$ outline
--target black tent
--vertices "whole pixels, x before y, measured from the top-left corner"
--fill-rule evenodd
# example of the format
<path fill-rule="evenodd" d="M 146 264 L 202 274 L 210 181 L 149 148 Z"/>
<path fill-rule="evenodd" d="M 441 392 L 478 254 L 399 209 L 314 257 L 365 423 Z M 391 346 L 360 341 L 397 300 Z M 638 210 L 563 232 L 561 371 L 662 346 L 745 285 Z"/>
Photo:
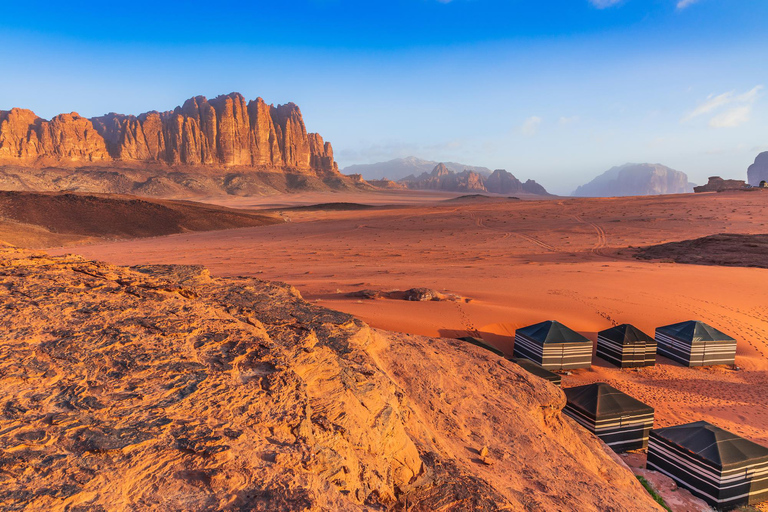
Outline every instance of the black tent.
<path fill-rule="evenodd" d="M 653 366 L 655 362 L 657 344 L 654 339 L 632 325 L 624 324 L 599 332 L 598 334 L 596 354 L 608 362 L 621 368 L 632 368 L 648 366 Z"/>
<path fill-rule="evenodd" d="M 754 504 L 768 499 L 768 448 L 764 447 L 704 421 L 694 423 L 651 430 L 646 468 L 661 472 L 670 477 L 680 485 L 713 506 L 725 509 L 747 504 Z"/>
<path fill-rule="evenodd" d="M 500 350 L 494 347 L 486 342 L 481 338 L 469 336 L 465 336 L 463 337 L 459 337 L 458 339 L 490 351 L 499 356 L 504 356 L 504 353 Z"/>
<path fill-rule="evenodd" d="M 605 383 L 593 384 L 564 389 L 567 401 L 564 413 L 595 434 L 616 452 L 646 448 L 648 441 L 648 437 L 654 421 L 654 409 L 651 407 Z"/>
<path fill-rule="evenodd" d="M 541 323 L 517 329 L 515 334 L 514 357 L 532 360 L 547 370 L 586 368 L 591 367 L 592 350 L 593 346 L 590 340 L 560 323 L 555 321 L 546 321 Z"/>
<path fill-rule="evenodd" d="M 689 321 L 656 328 L 656 340 L 658 344 L 658 353 L 662 355 L 689 367 L 725 364 L 734 364 L 736 349 L 736 342 L 733 338 L 710 326 L 700 321 Z"/>
<path fill-rule="evenodd" d="M 534 362 L 527 359 L 507 358 L 511 361 L 517 364 L 530 373 L 553 383 L 555 386 L 560 387 L 561 383 L 561 377 L 557 374 L 549 371 L 543 368 Z"/>

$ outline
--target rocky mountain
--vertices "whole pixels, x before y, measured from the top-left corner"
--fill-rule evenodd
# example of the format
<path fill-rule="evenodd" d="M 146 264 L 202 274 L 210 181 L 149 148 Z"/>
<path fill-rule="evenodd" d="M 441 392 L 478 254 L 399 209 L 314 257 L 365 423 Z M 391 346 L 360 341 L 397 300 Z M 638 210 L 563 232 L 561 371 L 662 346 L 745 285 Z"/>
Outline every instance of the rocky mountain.
<path fill-rule="evenodd" d="M 747 183 L 743 180 L 724 179 L 718 176 L 713 176 L 708 178 L 708 183 L 704 185 L 694 187 L 694 193 L 713 192 L 720 192 L 728 190 L 743 190 Z"/>
<path fill-rule="evenodd" d="M 397 181 L 411 189 L 424 190 L 435 190 L 453 192 L 486 192 L 502 194 L 510 194 L 514 193 L 547 195 L 546 189 L 531 179 L 523 183 L 506 170 L 500 169 L 495 170 L 488 176 L 484 176 L 476 172 L 468 170 L 457 172 L 450 170 L 446 164 L 438 163 L 430 173 L 423 173 L 417 177 L 412 175 Z"/>
<path fill-rule="evenodd" d="M 439 162 L 426 160 L 411 156 L 410 157 L 394 159 L 389 161 L 370 164 L 359 164 L 346 167 L 341 171 L 345 174 L 349 174 L 356 173 L 360 174 L 367 180 L 378 180 L 385 179 L 396 181 L 411 175 L 418 176 L 424 173 L 430 173 Z M 454 162 L 444 162 L 443 164 L 448 170 L 458 173 L 467 170 L 486 176 L 491 175 L 491 170 L 484 167 L 473 166 Z"/>
<path fill-rule="evenodd" d="M 758 186 L 761 181 L 768 181 L 768 151 L 759 154 L 752 165 L 748 169 L 748 183 L 753 186 Z"/>
<path fill-rule="evenodd" d="M 613 167 L 587 184 L 580 186 L 573 192 L 573 196 L 598 197 L 638 196 L 647 195 L 675 194 L 692 192 L 692 186 L 688 181 L 688 176 L 684 173 L 659 164 L 635 164 L 629 163 L 621 166 Z"/>
<path fill-rule="evenodd" d="M 137 116 L 111 113 L 104 116 L 87 119 L 75 113 L 58 115 L 49 121 L 39 117 L 29 110 L 16 108 L 0 112 L 0 186 L 16 190 L 26 190 L 20 182 L 35 183 L 39 190 L 61 190 L 73 185 L 75 190 L 91 192 L 130 192 L 145 195 L 163 195 L 174 192 L 193 194 L 202 186 L 204 193 L 258 193 L 314 185 L 331 188 L 342 185 L 353 186 L 352 182 L 338 172 L 330 143 L 324 142 L 319 134 L 307 132 L 299 107 L 292 103 L 276 106 L 268 105 L 260 98 L 248 102 L 237 92 L 209 100 L 201 96 L 191 98 L 172 111 L 145 113 Z M 79 168 L 78 174 L 49 172 L 54 169 L 68 169 Z M 195 183 L 208 181 L 212 176 L 228 176 L 218 183 Z M 270 176 L 258 176 L 265 173 L 289 176 L 284 180 Z M 26 172 L 24 168 L 39 169 L 45 172 Z M 147 179 L 161 182 L 147 185 Z M 142 175 L 137 170 L 151 170 Z"/>
<path fill-rule="evenodd" d="M 651 512 L 662 510 L 606 445 L 560 412 L 566 402 L 561 390 L 502 358 L 468 343 L 375 331 L 353 317 L 306 302 L 292 286 L 249 278 L 213 278 L 204 267 L 176 266 L 117 267 L 71 255 L 59 258 L 9 248 L 0 252 L 0 436 L 2 463 L 1 510 L 110 510 L 347 511 L 418 510 L 467 511 L 530 510 Z"/>

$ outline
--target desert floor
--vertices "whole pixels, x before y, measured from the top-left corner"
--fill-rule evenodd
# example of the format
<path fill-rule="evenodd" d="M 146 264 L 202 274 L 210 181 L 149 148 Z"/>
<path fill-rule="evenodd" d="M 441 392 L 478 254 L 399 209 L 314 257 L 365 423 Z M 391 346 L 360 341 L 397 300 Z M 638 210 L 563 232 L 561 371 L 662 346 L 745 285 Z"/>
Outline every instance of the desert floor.
<path fill-rule="evenodd" d="M 629 248 L 692 238 L 718 233 L 768 233 L 768 193 L 725 193 L 641 198 L 513 200 L 449 200 L 447 195 L 391 192 L 353 195 L 336 194 L 227 200 L 216 203 L 243 208 L 281 208 L 284 224 L 178 235 L 50 250 L 54 254 L 72 252 L 118 264 L 159 263 L 203 264 L 216 276 L 245 275 L 287 282 L 297 287 L 305 298 L 356 315 L 375 327 L 400 332 L 449 337 L 475 332 L 499 348 L 509 350 L 515 328 L 554 318 L 596 341 L 597 332 L 616 323 L 632 323 L 652 335 L 655 327 L 691 319 L 703 320 L 738 339 L 737 370 L 724 367 L 688 369 L 659 356 L 657 366 L 640 370 L 618 370 L 596 357 L 590 370 L 578 370 L 564 377 L 564 387 L 604 380 L 655 407 L 657 427 L 704 419 L 768 446 L 768 270 L 637 261 Z M 415 302 L 387 299 L 364 300 L 346 295 L 363 289 L 390 290 L 427 287 L 466 298 L 459 301 Z M 288 209 L 293 205 L 352 201 L 379 207 L 359 210 Z"/>

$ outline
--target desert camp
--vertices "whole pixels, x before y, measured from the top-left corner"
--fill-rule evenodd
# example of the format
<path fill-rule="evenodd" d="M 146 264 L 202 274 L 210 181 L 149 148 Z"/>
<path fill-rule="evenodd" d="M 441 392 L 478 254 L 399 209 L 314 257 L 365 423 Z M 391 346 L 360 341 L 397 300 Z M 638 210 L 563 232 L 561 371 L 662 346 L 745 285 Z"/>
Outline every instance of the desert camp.
<path fill-rule="evenodd" d="M 598 383 L 564 389 L 567 401 L 563 412 L 595 434 L 616 452 L 646 448 L 648 441 L 648 437 L 654 421 L 654 409 L 634 398 L 605 383 Z"/>
<path fill-rule="evenodd" d="M 657 345 L 655 340 L 631 324 L 623 324 L 598 332 L 596 355 L 619 368 L 635 368 L 655 365 Z"/>
<path fill-rule="evenodd" d="M 713 506 L 724 509 L 755 503 L 768 499 L 768 448 L 750 441 L 704 421 L 651 430 L 648 448 L 647 467 L 671 477 L 679 485 L 687 489 Z"/>
<path fill-rule="evenodd" d="M 591 364 L 593 344 L 589 339 L 556 321 L 547 321 L 517 329 L 515 333 L 514 357 L 528 359 L 548 370 L 560 370 L 582 368 L 588 368 Z"/>
<path fill-rule="evenodd" d="M 656 328 L 656 337 L 658 345 L 658 353 L 683 365 L 688 367 L 728 364 L 734 364 L 736 349 L 736 340 L 722 332 L 700 321 L 688 321 Z"/>

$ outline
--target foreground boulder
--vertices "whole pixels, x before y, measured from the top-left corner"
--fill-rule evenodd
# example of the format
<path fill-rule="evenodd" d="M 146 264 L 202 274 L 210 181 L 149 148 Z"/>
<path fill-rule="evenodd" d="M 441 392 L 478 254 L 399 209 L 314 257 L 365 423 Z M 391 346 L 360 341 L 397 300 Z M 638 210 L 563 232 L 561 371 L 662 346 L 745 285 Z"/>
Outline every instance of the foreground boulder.
<path fill-rule="evenodd" d="M 0 253 L 0 449 L 0 508 L 7 510 L 307 510 L 660 510 L 627 470 L 596 439 L 560 414 L 565 399 L 558 389 L 494 355 L 462 342 L 376 332 L 351 316 L 310 305 L 290 286 L 244 278 L 214 279 L 203 268 L 166 266 L 116 267 L 72 256 L 57 258 L 7 248 Z"/>

